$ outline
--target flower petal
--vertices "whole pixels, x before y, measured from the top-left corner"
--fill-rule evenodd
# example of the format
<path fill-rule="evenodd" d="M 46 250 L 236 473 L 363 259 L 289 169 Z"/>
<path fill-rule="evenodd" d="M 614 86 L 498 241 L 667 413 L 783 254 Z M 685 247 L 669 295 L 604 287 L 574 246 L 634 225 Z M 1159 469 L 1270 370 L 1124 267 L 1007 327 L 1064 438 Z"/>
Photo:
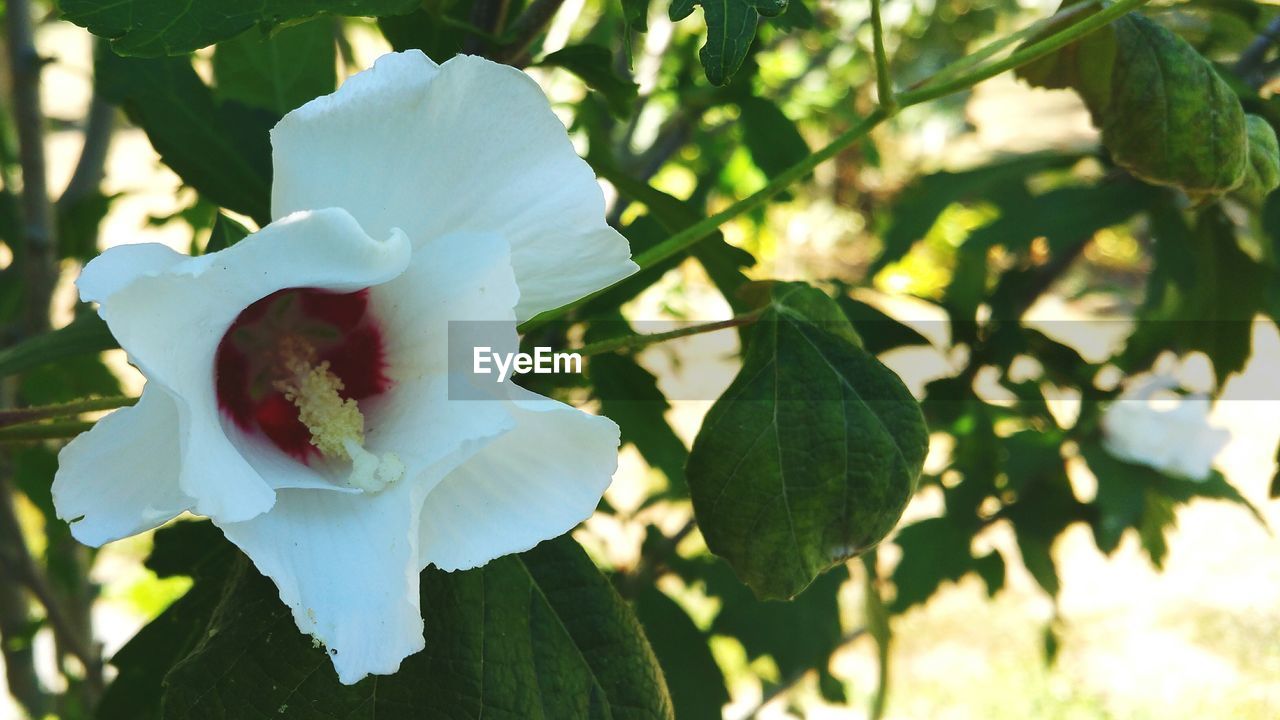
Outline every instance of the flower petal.
<path fill-rule="evenodd" d="M 148 384 L 136 405 L 119 409 L 99 420 L 91 430 L 78 436 L 60 451 L 58 468 L 52 486 L 53 501 L 59 517 L 69 522 L 73 536 L 83 543 L 94 547 L 157 527 L 191 507 L 194 501 L 182 492 L 177 483 L 180 445 L 177 430 L 177 406 L 162 388 Z"/>
<path fill-rule="evenodd" d="M 140 277 L 156 275 L 168 270 L 171 266 L 189 257 L 158 243 L 141 243 L 117 246 L 97 257 L 84 268 L 76 282 L 82 302 L 100 302 L 127 286 Z"/>
<path fill-rule="evenodd" d="M 444 570 L 469 569 L 507 554 L 524 551 L 542 541 L 563 534 L 592 514 L 617 467 L 618 426 L 607 418 L 596 416 L 510 385 L 517 425 L 449 474 L 425 499 L 420 526 L 421 566 L 431 563 Z"/>
<path fill-rule="evenodd" d="M 395 452 L 406 463 L 406 476 L 415 476 L 422 469 L 454 456 L 459 461 L 471 455 L 485 442 L 515 426 L 506 402 L 482 392 L 464 397 L 451 397 L 450 350 L 466 355 L 466 347 L 484 343 L 502 352 L 514 352 L 518 344 L 513 309 L 519 298 L 506 241 L 497 235 L 482 233 L 455 233 L 427 242 L 415 250 L 412 264 L 398 279 L 370 289 L 370 306 L 382 325 L 388 364 L 387 373 L 395 389 L 368 402 L 367 446 L 374 452 Z M 455 375 L 464 375 L 465 366 L 454 367 Z M 465 382 L 465 377 L 454 377 L 451 382 Z"/>
<path fill-rule="evenodd" d="M 375 241 L 343 210 L 328 209 L 296 214 L 254 233 L 229 249 L 201 257 L 185 258 L 123 284 L 99 299 L 101 315 L 132 360 L 152 382 L 166 389 L 176 401 L 182 449 L 180 487 L 196 501 L 196 512 L 230 522 L 245 520 L 272 507 L 274 491 L 231 442 L 225 431 L 214 388 L 214 357 L 218 343 L 242 309 L 279 289 L 307 287 L 349 292 L 385 282 L 399 275 L 409 263 L 411 249 L 404 235 L 394 230 L 387 241 Z M 117 247 L 97 258 L 85 269 L 93 289 L 113 284 L 93 280 L 108 275 L 94 265 L 119 267 Z"/>
<path fill-rule="evenodd" d="M 419 605 L 416 503 L 421 503 L 421 492 L 413 482 L 401 482 L 377 494 L 347 494 L 306 490 L 280 490 L 273 510 L 245 522 L 219 524 L 228 538 L 246 552 L 261 572 L 274 580 L 300 629 L 325 643 L 342 683 L 351 684 L 370 674 L 394 674 L 403 658 L 424 648 L 423 627 Z"/>
<path fill-rule="evenodd" d="M 458 56 L 438 67 L 417 50 L 383 56 L 373 68 L 350 79 L 335 94 L 318 99 L 286 115 L 272 132 L 274 171 L 272 210 L 275 217 L 299 210 L 337 205 L 347 208 L 371 234 L 381 235 L 394 226 L 403 229 L 416 244 L 459 231 L 494 232 L 508 240 L 521 297 L 515 315 L 522 321 L 542 311 L 566 304 L 635 272 L 626 240 L 605 223 L 603 194 L 589 166 L 575 153 L 564 128 L 536 83 L 521 71 L 476 57 Z"/>

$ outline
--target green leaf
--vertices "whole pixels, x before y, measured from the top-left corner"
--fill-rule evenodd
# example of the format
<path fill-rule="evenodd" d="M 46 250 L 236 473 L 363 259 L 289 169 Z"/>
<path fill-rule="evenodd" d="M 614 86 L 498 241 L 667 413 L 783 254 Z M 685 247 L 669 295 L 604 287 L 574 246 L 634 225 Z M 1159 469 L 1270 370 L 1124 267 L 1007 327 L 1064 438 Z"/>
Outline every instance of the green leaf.
<path fill-rule="evenodd" d="M 212 63 L 216 93 L 220 99 L 237 101 L 245 105 L 266 110 L 281 116 L 316 97 L 333 92 L 336 86 L 336 65 L 335 24 L 328 17 L 282 28 L 268 34 L 256 27 L 218 44 L 213 54 Z"/>
<path fill-rule="evenodd" d="M 1150 283 L 1148 303 L 1137 329 L 1129 339 L 1119 364 L 1129 369 L 1146 366 L 1161 350 L 1169 348 L 1186 352 L 1201 351 L 1210 357 L 1220 388 L 1230 374 L 1242 370 L 1250 355 L 1255 316 L 1265 306 L 1267 288 L 1272 279 L 1268 268 L 1245 253 L 1237 243 L 1235 226 L 1222 210 L 1216 206 L 1203 209 L 1196 218 L 1195 226 L 1189 233 L 1179 218 L 1162 217 L 1156 252 L 1157 264 Z M 1166 268 L 1174 264 L 1184 265 L 1180 269 Z"/>
<path fill-rule="evenodd" d="M 73 258 L 86 262 L 98 254 L 99 227 L 117 196 L 109 196 L 96 191 L 85 194 L 69 203 L 63 202 L 57 204 L 56 209 L 57 235 L 60 258 Z"/>
<path fill-rule="evenodd" d="M 648 31 L 647 19 L 648 12 L 651 0 L 621 0 L 623 12 L 624 21 L 628 30 L 632 30 L 643 33 Z"/>
<path fill-rule="evenodd" d="M 609 49 L 599 45 L 582 44 L 567 46 L 542 58 L 536 65 L 546 67 L 559 67 L 579 77 L 589 86 L 604 97 L 612 114 L 620 118 L 626 118 L 630 113 L 639 89 L 635 83 L 617 74 L 612 54 Z"/>
<path fill-rule="evenodd" d="M 421 0 L 220 0 L 216 2 L 173 2 L 169 0 L 116 0 L 104 3 L 100 0 L 63 0 L 60 4 L 64 19 L 88 29 L 93 34 L 112 40 L 111 47 L 121 55 L 152 57 L 166 55 L 180 55 L 238 35 L 256 24 L 274 26 L 327 13 L 357 16 L 377 16 L 410 13 Z"/>
<path fill-rule="evenodd" d="M 66 327 L 28 339 L 16 345 L 0 350 L 0 378 L 26 372 L 45 364 L 64 360 L 71 357 L 99 352 L 119 346 L 105 324 L 96 313 L 85 313 Z"/>
<path fill-rule="evenodd" d="M 1096 513 L 1093 523 L 1095 542 L 1103 552 L 1112 553 L 1118 545 L 1124 531 L 1132 528 L 1137 530 L 1141 541 L 1154 563 L 1160 567 L 1167 553 L 1164 535 L 1176 522 L 1175 508 L 1198 498 L 1225 500 L 1246 508 L 1265 528 L 1266 522 L 1259 510 L 1254 506 L 1216 470 L 1204 481 L 1167 476 L 1149 467 L 1121 460 L 1112 455 L 1098 441 L 1081 446 L 1081 454 L 1099 483 L 1095 501 Z"/>
<path fill-rule="evenodd" d="M 843 634 L 838 593 L 849 577 L 847 568 L 838 567 L 820 577 L 791 602 L 759 600 L 735 578 L 734 572 L 724 563 L 709 556 L 695 559 L 678 558 L 672 562 L 673 570 L 689 583 L 703 583 L 706 594 L 720 599 L 721 607 L 710 628 L 712 634 L 732 637 L 741 642 L 750 659 L 766 656 L 773 658 L 783 679 L 799 675 L 811 669 L 818 670 L 820 678 L 830 678 L 829 666 L 830 656 L 842 642 Z"/>
<path fill-rule="evenodd" d="M 874 355 L 878 355 L 890 349 L 906 346 L 922 345 L 926 346 L 930 345 L 930 341 L 914 329 L 900 322 L 872 305 L 854 299 L 845 293 L 836 298 L 836 302 L 862 338 L 864 350 Z"/>
<path fill-rule="evenodd" d="M 699 56 L 708 80 L 715 85 L 726 85 L 741 66 L 754 38 L 760 16 L 773 17 L 785 11 L 788 5 L 787 0 L 672 0 L 669 10 L 669 16 L 672 21 L 679 21 L 691 14 L 695 5 L 702 5 L 707 31 L 707 41 L 700 51 Z"/>
<path fill-rule="evenodd" d="M 1248 204 L 1256 208 L 1261 208 L 1267 196 L 1280 185 L 1280 145 L 1277 141 L 1276 132 L 1266 120 L 1256 115 L 1248 114 L 1246 118 L 1248 141 L 1248 162 L 1243 183 L 1233 193 Z"/>
<path fill-rule="evenodd" d="M 250 233 L 249 229 L 224 213 L 219 212 L 216 216 L 204 252 L 209 253 L 218 251 L 229 247 L 237 243 Z"/>
<path fill-rule="evenodd" d="M 617 354 L 606 354 L 589 358 L 587 365 L 587 372 L 595 394 L 601 404 L 601 413 L 619 424 L 622 442 L 633 444 L 648 464 L 666 475 L 671 489 L 685 496 L 684 467 L 688 457 L 688 450 L 667 421 L 665 415 L 670 406 L 658 386 L 655 377 L 629 357 Z"/>
<path fill-rule="evenodd" d="M 943 211 L 953 204 L 983 200 L 994 203 L 1003 209 L 1013 207 L 1030 197 L 1027 187 L 1028 179 L 1038 173 L 1053 169 L 1068 167 L 1079 160 L 1079 155 L 1039 153 L 1019 157 L 960 172 L 940 172 L 920 178 L 909 185 L 895 198 L 888 213 L 889 221 L 882 233 L 883 250 L 868 272 L 872 275 L 906 255 L 912 246 L 929 232 Z"/>
<path fill-rule="evenodd" d="M 976 572 L 986 580 L 990 591 L 994 592 L 999 586 L 991 583 L 1003 580 L 1003 559 L 995 551 L 976 559 L 970 551 L 974 530 L 948 516 L 922 520 L 902 528 L 893 541 L 902 549 L 902 559 L 894 571 L 892 579 L 897 591 L 889 610 L 897 615 L 929 599 L 944 582 L 957 580 L 970 572 Z"/>
<path fill-rule="evenodd" d="M 635 599 L 635 610 L 667 679 L 676 718 L 720 718 L 723 706 L 730 701 L 723 674 L 709 648 L 710 637 L 700 630 L 682 607 L 660 590 L 650 584 Z"/>
<path fill-rule="evenodd" d="M 710 549 L 728 560 L 739 576 L 762 598 L 792 598 L 824 571 L 874 546 L 893 528 L 915 488 L 927 445 L 927 431 L 918 405 L 900 379 L 859 346 L 858 337 L 833 300 L 820 291 L 796 282 L 765 286 L 769 303 L 754 327 L 739 375 L 708 413 L 689 458 L 687 474 L 697 520 Z"/>
<path fill-rule="evenodd" d="M 199 79 L 188 58 L 138 59 L 121 57 L 105 49 L 98 54 L 95 66 L 97 87 L 109 101 L 122 105 L 132 121 L 141 127 L 164 162 L 188 184 L 216 204 L 254 218 L 262 226 L 270 220 L 271 155 L 268 132 L 275 119 L 269 112 L 252 109 L 235 102 L 217 103 L 211 90 Z"/>
<path fill-rule="evenodd" d="M 423 613 L 426 626 L 426 650 L 405 660 L 398 674 L 368 678 L 350 687 L 339 684 L 327 654 L 296 629 L 290 610 L 279 601 L 275 586 L 242 560 L 200 644 L 167 675 L 163 717 L 188 719 L 257 717 L 390 719 L 436 717 L 606 718 L 623 719 L 672 718 L 671 703 L 660 669 L 635 616 L 577 544 L 566 536 L 546 542 L 523 554 L 503 557 L 475 570 L 449 573 L 428 569 L 422 576 Z"/>
<path fill-rule="evenodd" d="M 1179 36 L 1138 14 L 1132 13 L 1021 70 L 1020 76 L 1037 86 L 1074 89 L 1084 100 L 1115 163 L 1150 183 L 1179 187 L 1194 197 L 1217 195 L 1237 187 L 1244 180 L 1248 143 L 1243 110 L 1235 93 L 1205 58 Z"/>
<path fill-rule="evenodd" d="M 766 176 L 771 178 L 808 157 L 810 149 L 794 123 L 773 102 L 749 95 L 738 100 L 743 140 L 755 164 Z"/>
<path fill-rule="evenodd" d="M 161 577 L 187 575 L 195 581 L 191 589 L 139 632 L 109 660 L 119 673 L 108 687 L 97 708 L 96 716 L 102 720 L 125 718 L 132 720 L 151 720 L 160 718 L 164 679 L 171 667 L 193 650 L 202 638 L 222 597 L 223 588 L 238 554 L 211 523 L 183 521 L 156 532 L 153 550 L 145 565 Z"/>

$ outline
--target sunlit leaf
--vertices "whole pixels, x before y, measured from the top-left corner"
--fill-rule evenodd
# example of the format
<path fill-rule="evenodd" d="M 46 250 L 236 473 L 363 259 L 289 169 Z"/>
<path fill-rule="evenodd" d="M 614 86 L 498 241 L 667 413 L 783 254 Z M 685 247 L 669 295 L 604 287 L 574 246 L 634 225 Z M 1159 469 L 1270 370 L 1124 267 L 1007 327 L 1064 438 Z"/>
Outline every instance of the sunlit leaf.
<path fill-rule="evenodd" d="M 755 35 L 760 16 L 773 17 L 787 10 L 787 0 L 672 0 L 669 10 L 669 16 L 672 21 L 679 21 L 689 16 L 696 5 L 702 5 L 707 31 L 707 41 L 700 51 L 699 56 L 708 80 L 715 85 L 726 85 L 741 66 Z"/>

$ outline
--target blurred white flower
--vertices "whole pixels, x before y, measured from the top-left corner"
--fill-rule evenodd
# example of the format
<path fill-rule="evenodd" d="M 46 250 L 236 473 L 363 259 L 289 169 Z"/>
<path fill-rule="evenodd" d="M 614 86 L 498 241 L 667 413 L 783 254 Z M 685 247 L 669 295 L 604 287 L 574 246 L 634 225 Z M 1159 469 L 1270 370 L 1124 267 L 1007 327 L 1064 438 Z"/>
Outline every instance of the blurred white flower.
<path fill-rule="evenodd" d="M 1177 380 L 1167 376 L 1151 375 L 1132 382 L 1104 413 L 1102 420 L 1105 447 L 1118 458 L 1151 467 L 1162 472 L 1192 480 L 1203 481 L 1210 475 L 1214 458 L 1230 439 L 1230 431 L 1209 424 L 1211 404 L 1205 395 L 1184 395 L 1173 391 L 1180 386 Z"/>
<path fill-rule="evenodd" d="M 343 683 L 396 671 L 402 659 L 424 647 L 417 576 L 428 563 L 447 570 L 471 568 L 563 533 L 591 514 L 617 466 L 617 425 L 509 384 L 493 386 L 494 399 L 464 400 L 448 396 L 448 328 L 451 321 L 483 321 L 498 329 L 495 351 L 517 349 L 516 323 L 606 286 L 635 271 L 626 241 L 604 222 L 602 192 L 536 83 L 513 68 L 472 57 L 457 57 L 440 66 L 415 51 L 385 56 L 336 91 L 288 114 L 273 130 L 273 223 L 225 251 L 192 258 L 153 244 L 109 249 L 86 267 L 78 282 L 82 299 L 92 301 L 147 382 L 140 403 L 108 416 L 62 451 L 53 490 L 58 512 L 79 540 L 95 546 L 152 528 L 187 510 L 209 517 L 276 583 L 299 628 L 325 643 Z"/>

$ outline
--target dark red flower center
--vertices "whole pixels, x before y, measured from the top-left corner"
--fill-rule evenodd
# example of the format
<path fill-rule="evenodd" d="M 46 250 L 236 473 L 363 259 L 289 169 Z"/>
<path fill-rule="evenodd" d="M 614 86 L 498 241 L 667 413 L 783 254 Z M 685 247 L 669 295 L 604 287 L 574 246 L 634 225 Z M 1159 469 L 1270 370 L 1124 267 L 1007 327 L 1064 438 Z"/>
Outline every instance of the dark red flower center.
<path fill-rule="evenodd" d="M 215 359 L 216 393 L 221 410 L 244 432 L 261 432 L 286 454 L 305 462 L 320 454 L 311 441 L 311 431 L 299 418 L 299 409 L 280 386 L 290 380 L 290 354 L 303 347 L 313 354 L 312 363 L 327 363 L 328 371 L 342 382 L 341 397 L 359 402 L 389 389 L 382 333 L 368 307 L 368 290 L 342 294 L 314 288 L 290 288 L 273 293 L 243 310 L 220 342 Z"/>

